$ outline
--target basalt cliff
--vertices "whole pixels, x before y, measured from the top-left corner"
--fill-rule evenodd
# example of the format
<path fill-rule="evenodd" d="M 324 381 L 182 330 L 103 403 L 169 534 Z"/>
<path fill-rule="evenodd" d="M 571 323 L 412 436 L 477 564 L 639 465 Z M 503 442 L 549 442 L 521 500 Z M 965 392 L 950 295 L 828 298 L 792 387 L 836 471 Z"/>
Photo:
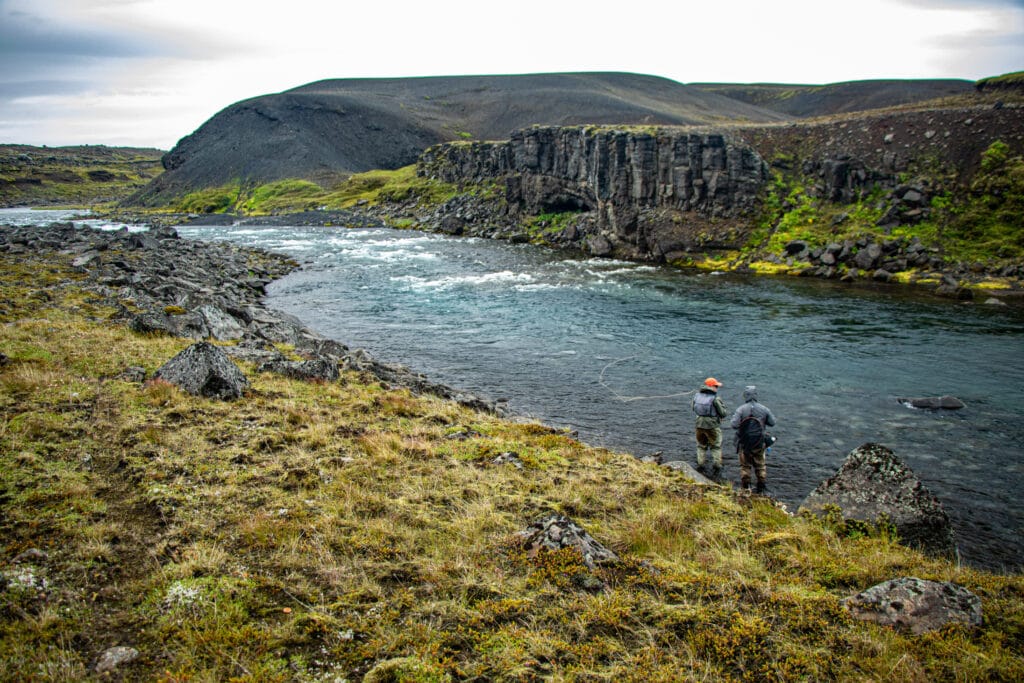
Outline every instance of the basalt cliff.
<path fill-rule="evenodd" d="M 615 252 L 635 258 L 669 258 L 692 243 L 713 224 L 717 239 L 733 244 L 741 232 L 742 218 L 755 210 L 759 193 L 768 178 L 768 166 L 752 146 L 722 133 L 670 130 L 656 133 L 589 127 L 537 127 L 514 132 L 508 142 L 437 145 L 420 156 L 418 172 L 451 183 L 496 181 L 502 185 L 502 201 L 497 204 L 510 216 L 522 213 L 532 215 L 580 213 L 583 217 L 558 237 L 580 243 L 597 256 Z M 440 220 L 442 228 L 455 233 L 474 223 L 475 216 L 456 210 Z"/>

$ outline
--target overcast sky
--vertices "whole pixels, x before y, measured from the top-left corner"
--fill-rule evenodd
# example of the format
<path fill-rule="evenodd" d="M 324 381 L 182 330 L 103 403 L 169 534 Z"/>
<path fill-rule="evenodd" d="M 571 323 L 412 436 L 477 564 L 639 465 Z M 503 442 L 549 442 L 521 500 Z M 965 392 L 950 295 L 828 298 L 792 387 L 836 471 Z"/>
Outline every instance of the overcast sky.
<path fill-rule="evenodd" d="M 55 145 L 98 144 L 170 147 L 224 107 L 239 100 L 329 78 L 592 71 L 622 71 L 658 75 L 681 82 L 738 82 L 825 83 L 878 78 L 980 78 L 1024 69 L 1024 0 L 742 0 L 658 1 L 464 0 L 370 1 L 322 0 L 0 0 L 0 142 Z"/>

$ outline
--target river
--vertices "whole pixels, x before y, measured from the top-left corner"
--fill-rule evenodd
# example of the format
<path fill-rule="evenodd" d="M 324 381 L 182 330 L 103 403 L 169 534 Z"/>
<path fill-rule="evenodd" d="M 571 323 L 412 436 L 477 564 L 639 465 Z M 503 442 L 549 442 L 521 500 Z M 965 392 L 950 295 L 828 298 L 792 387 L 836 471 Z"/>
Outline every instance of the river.
<path fill-rule="evenodd" d="M 725 384 L 720 392 L 731 412 L 739 405 L 744 386 L 752 383 L 779 420 L 769 464 L 769 491 L 793 510 L 818 483 L 832 475 L 853 448 L 870 441 L 891 447 L 942 502 L 953 521 L 964 562 L 993 569 L 1020 569 L 1024 564 L 1024 313 L 1020 308 L 954 302 L 891 286 L 853 286 L 829 281 L 696 273 L 605 259 L 593 259 L 532 246 L 385 229 L 181 226 L 182 237 L 231 241 L 287 253 L 305 266 L 269 287 L 268 305 L 296 315 L 323 334 L 354 347 L 364 347 L 380 360 L 403 363 L 438 381 L 494 399 L 505 398 L 512 412 L 576 430 L 585 442 L 643 455 L 661 451 L 667 458 L 694 461 L 693 419 L 688 396 L 709 374 Z M 951 394 L 967 403 L 964 410 L 940 412 L 907 408 L 897 398 Z M 726 429 L 726 476 L 739 479 L 730 430 Z"/>

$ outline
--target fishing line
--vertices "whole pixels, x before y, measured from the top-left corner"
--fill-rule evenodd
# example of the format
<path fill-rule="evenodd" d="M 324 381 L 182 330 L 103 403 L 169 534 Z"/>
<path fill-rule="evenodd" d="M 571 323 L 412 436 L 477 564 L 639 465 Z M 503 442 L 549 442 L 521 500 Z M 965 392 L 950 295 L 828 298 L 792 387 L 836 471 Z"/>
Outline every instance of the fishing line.
<path fill-rule="evenodd" d="M 654 400 L 667 399 L 688 396 L 694 394 L 698 390 L 695 390 L 668 395 L 652 396 L 624 396 L 620 394 L 607 384 L 604 379 L 606 371 L 611 367 L 620 363 L 636 359 L 637 355 L 614 360 L 605 365 L 602 369 L 599 376 L 599 384 L 617 399 L 622 402 L 629 402 L 645 400 Z"/>

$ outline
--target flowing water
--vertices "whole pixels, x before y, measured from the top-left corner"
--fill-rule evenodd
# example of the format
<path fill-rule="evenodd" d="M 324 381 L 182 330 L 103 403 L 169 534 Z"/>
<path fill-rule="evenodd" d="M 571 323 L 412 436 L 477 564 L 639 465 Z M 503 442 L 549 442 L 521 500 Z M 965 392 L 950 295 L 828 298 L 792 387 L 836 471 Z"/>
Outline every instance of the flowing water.
<path fill-rule="evenodd" d="M 287 253 L 305 264 L 303 269 L 271 285 L 267 304 L 296 315 L 324 335 L 371 352 L 380 360 L 404 363 L 438 381 L 494 399 L 505 398 L 513 412 L 578 430 L 582 441 L 643 455 L 662 450 L 667 458 L 694 461 L 693 417 L 688 396 L 709 374 L 725 384 L 720 393 L 731 411 L 738 407 L 744 385 L 757 384 L 762 402 L 776 413 L 778 441 L 768 460 L 769 490 L 793 510 L 818 483 L 834 473 L 850 450 L 868 441 L 891 447 L 943 503 L 954 523 L 965 562 L 996 569 L 1024 567 L 1024 461 L 1024 313 L 1019 309 L 939 300 L 891 287 L 857 287 L 825 281 L 699 274 L 611 260 L 585 258 L 531 246 L 384 229 L 190 226 L 178 228 L 184 238 L 228 240 Z M 953 394 L 968 404 L 964 410 L 938 412 L 906 408 L 897 398 Z M 726 428 L 726 474 L 735 481 L 739 475 Z"/>

